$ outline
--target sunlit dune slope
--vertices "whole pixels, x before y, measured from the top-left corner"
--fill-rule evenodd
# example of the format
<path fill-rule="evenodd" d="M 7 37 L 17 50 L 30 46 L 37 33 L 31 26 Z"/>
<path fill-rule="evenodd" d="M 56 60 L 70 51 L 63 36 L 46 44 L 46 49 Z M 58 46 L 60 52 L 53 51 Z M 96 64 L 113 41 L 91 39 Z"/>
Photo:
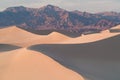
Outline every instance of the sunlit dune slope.
<path fill-rule="evenodd" d="M 86 35 L 83 35 L 79 37 L 71 39 L 61 42 L 62 43 L 67 44 L 71 44 L 84 43 L 88 43 L 97 41 L 109 38 L 120 34 L 120 32 L 113 32 L 115 33 L 108 31 L 110 30 L 106 30 L 99 33 L 95 33 Z"/>
<path fill-rule="evenodd" d="M 110 28 L 113 29 L 120 29 L 120 25 L 117 25 L 117 26 Z"/>
<path fill-rule="evenodd" d="M 119 32 L 120 34 L 120 25 L 117 26 L 110 29 L 110 32 L 113 33 Z"/>
<path fill-rule="evenodd" d="M 96 33 L 85 35 L 80 36 L 75 38 L 71 38 L 67 36 L 66 36 L 63 34 L 56 32 L 52 32 L 51 34 L 45 35 L 39 35 L 31 33 L 21 29 L 14 26 L 12 27 L 11 27 L 0 29 L 0 43 L 9 44 L 15 45 L 23 47 L 26 47 L 37 44 L 72 44 L 83 43 L 87 43 L 101 40 L 120 34 L 120 32 L 116 31 L 118 32 L 111 32 L 108 30 L 103 31 L 99 33 Z"/>
<path fill-rule="evenodd" d="M 48 35 L 37 35 L 26 31 L 21 29 L 14 26 L 12 27 L 11 27 L 0 29 L 0 43 L 11 44 L 13 44 L 19 46 L 25 47 L 35 44 L 45 44 L 54 43 L 58 43 L 67 39 L 68 39 L 70 38 L 66 36 L 56 32 L 54 32 Z"/>
<path fill-rule="evenodd" d="M 57 62 L 46 56 L 41 53 L 25 49 L 20 49 L 16 50 L 0 53 L 0 80 L 84 80 L 80 75 L 74 72 L 73 71 L 66 68 L 57 63 Z"/>

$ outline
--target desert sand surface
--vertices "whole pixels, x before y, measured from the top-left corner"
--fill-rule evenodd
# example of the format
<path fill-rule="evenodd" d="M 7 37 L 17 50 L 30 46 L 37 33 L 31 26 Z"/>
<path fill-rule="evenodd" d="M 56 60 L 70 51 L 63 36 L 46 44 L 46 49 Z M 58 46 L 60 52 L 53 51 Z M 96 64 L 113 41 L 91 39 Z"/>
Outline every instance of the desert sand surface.
<path fill-rule="evenodd" d="M 120 25 L 117 25 L 117 26 L 110 28 L 113 29 L 120 29 Z"/>
<path fill-rule="evenodd" d="M 15 26 L 10 26 L 12 27 L 8 27 L 6 28 L 0 29 L 0 43 L 5 44 L 10 44 L 22 47 L 28 47 L 32 45 L 39 44 L 71 44 L 86 43 L 93 42 L 108 38 L 116 35 L 120 34 L 120 32 L 113 33 L 108 30 L 103 31 L 100 33 L 96 33 L 92 34 L 84 35 L 74 38 L 69 37 L 63 34 L 57 32 L 53 32 L 47 35 L 39 35 L 31 33 L 27 31 L 21 29 Z"/>
<path fill-rule="evenodd" d="M 0 80 L 84 80 L 80 75 L 73 71 L 66 68 L 62 66 L 58 63 L 52 59 L 46 56 L 41 53 L 34 51 L 28 50 L 24 48 L 21 48 L 23 49 L 19 49 L 5 52 L 0 52 Z"/>
<path fill-rule="evenodd" d="M 10 44 L 19 46 L 23 47 L 27 47 L 34 44 L 48 44 L 52 43 L 50 44 L 57 43 L 58 43 L 67 39 L 68 39 L 70 38 L 62 34 L 55 32 L 50 33 L 52 34 L 46 35 L 37 35 L 26 31 L 19 28 L 15 26 L 10 26 L 12 27 L 8 27 L 6 28 L 0 29 L 0 43 L 5 44 Z"/>
<path fill-rule="evenodd" d="M 95 33 L 86 35 L 79 36 L 81 37 L 74 38 L 61 42 L 63 44 L 71 44 L 84 43 L 88 43 L 97 41 L 109 38 L 117 35 L 120 34 L 120 32 L 115 32 L 113 33 L 108 30 L 106 30 L 99 33 Z"/>
<path fill-rule="evenodd" d="M 120 78 L 119 73 L 120 75 L 120 44 L 119 46 L 120 39 L 120 35 L 118 35 L 116 36 L 102 40 L 90 43 L 78 44 L 51 44 L 39 45 L 33 46 L 28 49 L 30 49 L 41 52 L 57 61 L 63 65 L 81 74 L 89 80 L 119 80 Z"/>
<path fill-rule="evenodd" d="M 120 32 L 120 25 L 117 26 L 112 28 L 111 27 L 110 32 L 113 33 Z"/>
<path fill-rule="evenodd" d="M 37 35 L 21 29 L 15 26 L 11 26 L 13 27 L 9 27 L 0 29 L 0 80 L 85 80 L 81 77 L 83 76 L 86 80 L 119 80 L 120 78 L 119 73 L 120 75 L 120 68 L 119 70 L 120 64 L 120 54 L 119 56 L 120 50 L 120 45 L 118 44 L 120 39 L 120 35 L 119 26 L 117 26 L 108 30 L 103 31 L 99 33 L 84 35 L 74 38 L 72 38 L 57 32 L 53 32 L 48 35 Z"/>

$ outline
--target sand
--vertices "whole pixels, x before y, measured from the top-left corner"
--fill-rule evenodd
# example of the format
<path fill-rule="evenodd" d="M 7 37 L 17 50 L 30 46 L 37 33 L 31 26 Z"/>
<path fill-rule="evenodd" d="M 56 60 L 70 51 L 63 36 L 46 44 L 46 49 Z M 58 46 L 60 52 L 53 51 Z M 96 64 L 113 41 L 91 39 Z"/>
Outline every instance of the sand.
<path fill-rule="evenodd" d="M 120 57 L 119 52 L 120 54 L 120 48 L 119 50 L 120 45 L 118 44 L 120 39 L 120 35 L 119 26 L 113 28 L 109 30 L 102 31 L 101 33 L 97 33 L 79 36 L 80 37 L 72 38 L 57 32 L 52 32 L 51 34 L 47 35 L 40 35 L 34 34 L 16 27 L 17 26 L 11 26 L 13 27 L 9 27 L 1 29 L 0 30 L 0 80 L 84 80 L 83 77 L 87 80 L 119 80 L 120 78 L 119 73 L 120 75 L 120 68 L 119 70 L 120 64 Z M 24 47 L 21 49 L 17 49 L 21 47 Z"/>
<path fill-rule="evenodd" d="M 120 32 L 120 25 L 117 26 L 112 28 L 111 27 L 110 32 L 113 33 Z"/>
<path fill-rule="evenodd" d="M 57 32 L 52 32 L 51 34 L 45 35 L 39 35 L 31 33 L 27 31 L 21 29 L 15 26 L 10 27 L 1 29 L 0 30 L 0 43 L 5 44 L 10 44 L 22 47 L 28 47 L 32 45 L 41 44 L 73 44 L 86 43 L 93 42 L 105 39 L 116 35 L 120 34 L 120 32 L 114 33 L 116 32 L 112 33 L 108 31 L 110 30 L 103 31 L 100 33 L 96 33 L 92 34 L 84 35 L 74 38 L 72 38 Z"/>
<path fill-rule="evenodd" d="M 113 29 L 120 29 L 120 25 L 118 25 L 116 26 L 111 28 L 110 30 Z"/>
<path fill-rule="evenodd" d="M 68 69 L 57 63 L 57 62 L 50 58 L 46 56 L 41 53 L 25 49 L 25 48 L 21 49 L 0 53 L 0 80 L 84 80 L 80 75 L 73 71 Z"/>
<path fill-rule="evenodd" d="M 120 34 L 120 32 L 114 33 L 109 32 L 109 30 L 104 30 L 106 31 L 103 31 L 99 33 L 97 33 L 85 35 L 79 36 L 81 37 L 74 38 L 61 42 L 63 44 L 74 44 L 87 43 L 98 41 L 112 37 Z"/>
<path fill-rule="evenodd" d="M 52 34 L 46 35 L 37 35 L 26 31 L 16 27 L 17 26 L 11 26 L 11 27 L 0 29 L 0 43 L 5 44 L 10 44 L 19 46 L 23 47 L 27 47 L 31 45 L 38 44 L 48 44 L 52 43 L 50 44 L 57 43 L 58 43 L 65 40 L 69 39 L 70 38 L 62 34 L 55 32 L 50 33 Z"/>
<path fill-rule="evenodd" d="M 119 80 L 120 78 L 119 73 L 120 75 L 120 44 L 119 46 L 120 39 L 120 35 L 118 35 L 116 36 L 102 40 L 90 43 L 78 44 L 49 44 L 39 45 L 33 46 L 28 49 L 30 49 L 41 52 L 57 61 L 63 65 L 81 74 L 89 80 Z"/>

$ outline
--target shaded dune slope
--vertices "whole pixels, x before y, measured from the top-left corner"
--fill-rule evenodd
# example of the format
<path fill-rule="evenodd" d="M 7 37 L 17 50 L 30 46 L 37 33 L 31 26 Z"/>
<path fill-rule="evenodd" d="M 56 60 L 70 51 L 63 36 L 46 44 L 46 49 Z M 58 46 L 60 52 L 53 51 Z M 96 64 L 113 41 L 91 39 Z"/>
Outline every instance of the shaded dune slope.
<path fill-rule="evenodd" d="M 12 51 L 4 52 L 0 54 L 0 80 L 84 80 L 81 76 L 73 71 L 66 68 L 61 65 L 52 59 L 46 56 L 41 53 L 34 51 L 28 50 L 24 48 L 22 49 L 14 50 Z"/>
<path fill-rule="evenodd" d="M 107 30 L 100 33 L 85 35 L 81 37 L 73 38 L 67 37 L 69 36 L 66 32 L 62 34 L 60 33 L 56 32 L 47 32 L 42 31 L 39 33 L 43 35 L 40 35 L 34 34 L 16 27 L 17 26 L 12 26 L 14 27 L 9 27 L 2 29 L 0 29 L 0 53 L 6 53 L 0 55 L 1 59 L 0 63 L 5 63 L 1 61 L 5 61 L 9 58 L 10 62 L 8 61 L 10 64 L 7 69 L 7 73 L 6 71 L 6 66 L 4 70 L 2 67 L 0 72 L 5 73 L 5 75 L 0 75 L 4 78 L 0 79 L 1 80 L 9 80 L 7 79 L 15 80 L 19 80 L 23 79 L 28 80 L 35 80 L 32 78 L 38 77 L 37 80 L 41 79 L 38 74 L 41 74 L 43 79 L 44 80 L 51 80 L 55 79 L 60 80 L 58 79 L 69 80 L 83 80 L 77 73 L 71 72 L 70 73 L 60 69 L 60 70 L 55 69 L 56 72 L 52 72 L 55 74 L 59 73 L 59 75 L 55 75 L 58 77 L 56 77 L 50 73 L 47 73 L 50 70 L 52 70 L 53 66 L 50 67 L 52 68 L 48 68 L 46 72 L 44 74 L 38 73 L 35 76 L 34 73 L 34 69 L 36 72 L 43 69 L 44 71 L 43 67 L 46 66 L 54 65 L 54 64 L 51 63 L 48 58 L 43 59 L 43 57 L 37 57 L 36 54 L 44 54 L 52 58 L 57 61 L 61 64 L 83 75 L 89 80 L 119 80 L 120 78 L 118 74 L 120 74 L 120 68 L 119 70 L 120 64 L 120 50 L 119 39 L 120 41 L 119 29 L 118 27 L 110 29 L 110 32 Z M 42 59 L 46 61 L 46 62 L 42 64 L 38 65 L 34 64 L 36 60 L 40 61 Z M 20 48 L 21 47 L 16 47 L 18 46 L 24 47 L 32 46 L 31 47 L 27 48 L 32 50 L 21 49 L 19 50 L 14 50 Z M 37 65 L 36 70 L 31 67 L 27 69 L 27 67 L 31 66 L 33 65 Z M 31 74 L 27 75 L 32 77 L 24 77 L 24 75 L 29 74 L 27 73 L 33 69 L 30 73 Z M 3 59 L 5 54 L 6 55 L 7 55 L 6 59 Z M 25 74 L 21 75 L 23 71 L 26 71 Z M 56 62 L 55 61 L 55 66 L 57 66 L 56 64 L 60 65 Z M 74 37 L 76 36 L 71 33 L 72 35 Z M 30 51 L 34 50 L 39 52 Z M 24 62 L 25 65 L 21 66 Z M 46 76 L 46 73 L 49 78 L 44 76 Z M 13 75 L 14 74 L 17 76 L 13 77 Z M 46 65 L 44 64 L 49 64 L 50 63 L 50 65 Z M 67 36 L 63 35 L 64 34 L 68 35 Z M 28 63 L 29 61 L 33 63 Z M 40 69 L 38 71 L 38 66 Z M 66 75 L 61 75 L 63 74 L 68 74 Z M 9 52 L 4 52 L 4 51 L 8 51 Z M 10 73 L 13 71 L 13 74 Z M 4 64 L 6 65 L 7 62 Z M 16 46 L 12 46 L 15 45 L 17 45 Z M 11 58 L 9 56 L 10 54 Z M 18 60 L 18 62 L 15 61 Z M 27 60 L 26 61 L 26 62 L 23 61 Z M 39 62 L 36 63 L 39 64 Z M 12 45 L 7 45 L 10 44 Z M 30 45 L 35 45 L 33 46 Z M 13 50 L 15 51 L 10 51 Z M 37 53 L 40 52 L 42 53 Z M 27 57 L 22 57 L 25 56 Z M 30 58 L 33 57 L 35 58 Z M 21 73 L 16 73 L 19 72 Z"/>
<path fill-rule="evenodd" d="M 119 46 L 120 39 L 120 35 L 119 35 L 106 39 L 90 43 L 80 44 L 50 44 L 36 45 L 29 47 L 29 49 L 41 52 L 50 57 L 51 57 L 60 63 L 69 68 L 76 71 L 77 72 L 83 75 L 90 80 L 116 80 L 120 79 L 119 73 L 120 75 L 120 68 L 119 70 L 120 64 L 120 44 Z"/>
<path fill-rule="evenodd" d="M 65 35 L 72 38 L 78 37 L 82 34 L 81 33 L 75 32 L 71 32 L 63 30 L 36 30 L 30 29 L 26 29 L 19 27 L 20 28 L 29 32 L 34 33 L 32 34 L 44 35 L 48 35 L 52 33 L 53 32 L 57 32 L 61 34 Z"/>
<path fill-rule="evenodd" d="M 17 46 L 6 44 L 0 44 L 0 52 L 11 51 L 12 50 L 22 48 Z"/>

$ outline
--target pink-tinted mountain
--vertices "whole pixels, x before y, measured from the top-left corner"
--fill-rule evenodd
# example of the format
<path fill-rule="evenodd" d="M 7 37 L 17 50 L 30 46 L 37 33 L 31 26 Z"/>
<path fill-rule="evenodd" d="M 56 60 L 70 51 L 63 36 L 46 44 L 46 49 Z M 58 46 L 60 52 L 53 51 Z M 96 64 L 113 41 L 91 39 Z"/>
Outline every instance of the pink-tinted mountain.
<path fill-rule="evenodd" d="M 63 31 L 74 32 L 81 33 L 89 31 L 99 31 L 104 30 L 117 25 L 120 24 L 120 13 L 112 12 L 108 12 L 92 14 L 92 13 L 76 11 L 68 11 L 60 8 L 56 6 L 50 5 L 45 6 L 40 8 L 29 8 L 21 6 L 15 7 L 10 7 L 5 10 L 1 12 L 0 13 L 0 27 L 11 26 L 11 25 L 15 25 L 19 27 L 24 29 L 35 30 L 39 31 L 40 30 L 46 30 L 59 31 Z"/>

